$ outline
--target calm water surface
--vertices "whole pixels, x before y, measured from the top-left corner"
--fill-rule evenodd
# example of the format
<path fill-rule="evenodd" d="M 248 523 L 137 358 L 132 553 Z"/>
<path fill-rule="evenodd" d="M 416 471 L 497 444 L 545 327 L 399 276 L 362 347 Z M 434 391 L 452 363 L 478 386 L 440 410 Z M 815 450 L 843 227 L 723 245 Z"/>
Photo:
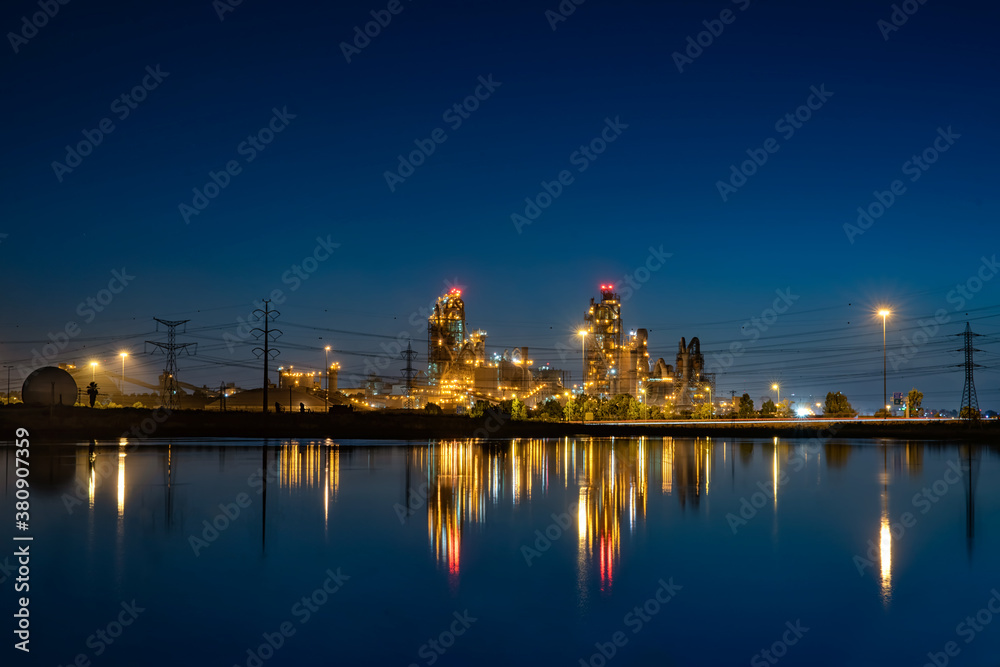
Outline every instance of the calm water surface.
<path fill-rule="evenodd" d="M 498 443 L 214 440 L 79 443 L 32 447 L 31 656 L 15 664 L 69 665 L 81 655 L 93 665 L 568 665 L 768 665 L 924 665 L 930 653 L 956 666 L 1000 666 L 1000 457 L 995 449 L 946 444 L 853 440 L 811 445 L 803 440 L 642 439 L 529 440 Z M 13 453 L 4 448 L 3 518 L 12 525 L 15 500 Z M 5 608 L 14 609 L 13 577 L 1 583 Z M 9 565 L 13 546 L 0 553 L 0 565 Z"/>

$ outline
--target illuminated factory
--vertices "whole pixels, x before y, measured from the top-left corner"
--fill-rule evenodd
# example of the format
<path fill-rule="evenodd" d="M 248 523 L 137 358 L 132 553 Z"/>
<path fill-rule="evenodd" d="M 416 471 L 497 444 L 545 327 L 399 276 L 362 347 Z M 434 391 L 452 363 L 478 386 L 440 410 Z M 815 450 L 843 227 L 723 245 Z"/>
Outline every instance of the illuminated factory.
<path fill-rule="evenodd" d="M 585 326 L 579 333 L 582 339 L 584 364 L 584 393 L 605 396 L 629 394 L 653 405 L 671 404 L 680 409 L 690 408 L 699 403 L 708 401 L 714 388 L 714 377 L 704 373 L 704 358 L 700 351 L 700 342 L 695 336 L 688 345 L 682 337 L 674 365 L 669 365 L 660 357 L 651 368 L 648 350 L 648 332 L 645 328 L 632 331 L 624 341 L 621 313 L 621 301 L 612 284 L 601 284 L 601 301 L 591 298 L 589 308 L 584 317 Z"/>
<path fill-rule="evenodd" d="M 426 385 L 420 389 L 425 402 L 433 402 L 447 409 L 466 407 L 478 400 L 496 401 L 517 398 L 532 407 L 552 396 L 563 400 L 568 394 L 565 372 L 549 367 L 534 369 L 526 347 L 519 347 L 488 355 L 486 349 L 487 332 L 469 329 L 461 289 L 454 288 L 438 298 L 428 319 L 428 336 Z M 611 283 L 600 285 L 600 301 L 591 298 L 580 332 L 583 361 L 583 394 L 608 397 L 627 393 L 651 405 L 672 405 L 678 409 L 687 409 L 708 400 L 713 390 L 713 377 L 704 373 L 704 360 L 697 337 L 688 343 L 682 337 L 674 365 L 667 364 L 662 357 L 652 363 L 648 349 L 648 330 L 639 328 L 626 334 L 622 321 L 621 300 Z"/>
<path fill-rule="evenodd" d="M 585 329 L 582 333 L 584 340 L 584 364 L 585 370 L 584 383 L 585 393 L 603 395 L 614 395 L 619 393 L 622 341 L 621 306 L 619 295 L 614 292 L 613 285 L 601 285 L 601 302 L 596 302 L 591 298 L 589 310 L 585 315 Z"/>
<path fill-rule="evenodd" d="M 454 288 L 439 297 L 428 320 L 427 400 L 445 407 L 467 405 L 477 400 L 500 400 L 518 398 L 531 406 L 562 390 L 561 382 L 556 387 L 551 380 L 551 373 L 542 381 L 537 382 L 530 368 L 534 362 L 528 357 L 528 348 L 520 347 L 487 357 L 486 350 L 487 332 L 480 330 L 469 330 L 465 315 L 465 305 L 458 288 Z"/>

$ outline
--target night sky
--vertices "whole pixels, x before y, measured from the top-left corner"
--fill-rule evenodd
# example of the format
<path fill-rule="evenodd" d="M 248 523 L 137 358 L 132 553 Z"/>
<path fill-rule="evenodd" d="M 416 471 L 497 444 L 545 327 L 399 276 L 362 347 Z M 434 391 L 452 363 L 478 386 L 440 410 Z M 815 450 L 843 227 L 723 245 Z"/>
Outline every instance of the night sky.
<path fill-rule="evenodd" d="M 285 2 L 55 3 L 45 17 L 37 2 L 18 0 L 2 6 L 4 134 L 0 172 L 0 254 L 6 285 L 0 357 L 18 373 L 58 332 L 75 331 L 46 364 L 98 362 L 119 373 L 119 351 L 129 351 L 127 375 L 154 382 L 164 358 L 143 354 L 145 340 L 166 340 L 151 318 L 191 319 L 182 342 L 198 342 L 197 356 L 180 359 L 180 379 L 194 384 L 259 386 L 262 375 L 239 326 L 259 300 L 280 289 L 280 363 L 319 370 L 328 344 L 348 387 L 371 367 L 398 378 L 402 359 L 385 359 L 408 336 L 425 364 L 427 308 L 452 285 L 462 288 L 469 327 L 487 330 L 490 353 L 527 345 L 537 367 L 547 362 L 580 376 L 578 325 L 599 284 L 613 281 L 622 295 L 625 327 L 649 329 L 651 356 L 673 363 L 680 337 L 698 336 L 721 397 L 746 391 L 757 401 L 774 381 L 797 399 L 842 390 L 858 409 L 874 410 L 882 400 L 881 304 L 888 304 L 889 392 L 922 389 L 925 407 L 958 409 L 963 380 L 960 333 L 968 320 L 979 334 L 976 382 L 981 409 L 999 409 L 1000 312 L 997 219 L 998 7 L 976 2 L 839 2 L 514 2 Z"/>

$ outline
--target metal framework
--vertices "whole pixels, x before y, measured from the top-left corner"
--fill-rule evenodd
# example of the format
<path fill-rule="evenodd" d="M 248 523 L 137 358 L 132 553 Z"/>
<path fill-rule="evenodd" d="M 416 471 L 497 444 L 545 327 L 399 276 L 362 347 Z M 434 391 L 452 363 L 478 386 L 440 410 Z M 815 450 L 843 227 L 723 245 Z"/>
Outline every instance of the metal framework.
<path fill-rule="evenodd" d="M 408 410 L 413 408 L 412 397 L 414 380 L 417 371 L 413 367 L 412 363 L 416 356 L 416 351 L 412 350 L 412 345 L 408 342 L 407 350 L 400 354 L 406 361 L 406 366 L 401 373 L 406 385 L 406 397 L 405 406 Z"/>
<path fill-rule="evenodd" d="M 614 395 L 618 393 L 621 368 L 622 338 L 621 301 L 612 284 L 601 285 L 601 302 L 596 302 L 592 297 L 589 308 L 585 316 L 586 333 L 593 338 L 585 351 L 586 365 L 583 392 L 601 395 Z"/>
<path fill-rule="evenodd" d="M 178 406 L 177 390 L 179 386 L 177 379 L 178 368 L 176 359 L 178 351 L 191 355 L 191 349 L 196 351 L 197 343 L 176 343 L 177 327 L 183 327 L 181 333 L 186 333 L 186 324 L 190 320 L 176 321 L 170 321 L 154 318 L 157 323 L 157 331 L 160 331 L 159 327 L 160 323 L 167 328 L 167 342 L 145 341 L 148 353 L 148 345 L 156 347 L 152 352 L 162 351 L 167 355 L 166 364 L 161 384 L 161 403 L 172 409 Z"/>
<path fill-rule="evenodd" d="M 279 312 L 270 308 L 270 299 L 263 301 L 264 309 L 254 309 L 253 314 L 258 321 L 262 321 L 263 328 L 257 327 L 250 331 L 256 339 L 263 338 L 263 348 L 257 347 L 253 349 L 254 355 L 264 360 L 262 403 L 264 413 L 268 413 L 269 365 L 269 361 L 278 355 L 281 351 L 270 347 L 271 337 L 277 338 L 283 334 L 280 330 L 270 328 L 270 322 L 280 316 Z M 288 407 L 291 412 L 291 398 Z"/>
<path fill-rule="evenodd" d="M 980 335 L 972 332 L 968 321 L 965 330 L 962 334 L 955 334 L 963 337 L 964 341 L 964 347 L 960 351 L 964 351 L 965 355 L 965 360 L 964 364 L 965 372 L 965 380 L 963 388 L 962 401 L 959 416 L 966 407 L 970 408 L 967 418 L 971 419 L 980 412 L 974 383 L 973 370 L 977 365 L 973 360 L 973 352 L 982 350 L 976 350 L 973 346 L 973 338 Z"/>

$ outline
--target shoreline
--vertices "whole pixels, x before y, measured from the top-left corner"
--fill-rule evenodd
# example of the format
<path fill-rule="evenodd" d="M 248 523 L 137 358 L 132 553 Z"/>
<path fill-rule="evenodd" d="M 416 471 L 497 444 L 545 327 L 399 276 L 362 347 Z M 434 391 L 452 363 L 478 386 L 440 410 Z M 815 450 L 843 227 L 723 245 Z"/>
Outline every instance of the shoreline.
<path fill-rule="evenodd" d="M 478 418 L 461 415 L 434 415 L 402 411 L 323 413 L 278 413 L 120 408 L 116 409 L 95 409 L 80 407 L 29 407 L 21 405 L 0 408 L 0 442 L 12 440 L 16 428 L 26 428 L 35 443 L 127 437 L 136 440 L 155 438 L 238 437 L 363 439 L 378 440 L 421 440 L 477 438 L 557 438 L 573 436 L 608 437 L 695 437 L 870 438 L 882 438 L 941 441 L 954 440 L 1000 443 L 1000 421 L 971 424 L 957 420 L 936 422 L 887 422 L 852 419 L 834 422 L 811 422 L 806 418 L 791 424 L 741 424 L 739 420 L 675 422 L 664 424 L 646 421 L 633 423 L 510 421 L 494 412 Z"/>

